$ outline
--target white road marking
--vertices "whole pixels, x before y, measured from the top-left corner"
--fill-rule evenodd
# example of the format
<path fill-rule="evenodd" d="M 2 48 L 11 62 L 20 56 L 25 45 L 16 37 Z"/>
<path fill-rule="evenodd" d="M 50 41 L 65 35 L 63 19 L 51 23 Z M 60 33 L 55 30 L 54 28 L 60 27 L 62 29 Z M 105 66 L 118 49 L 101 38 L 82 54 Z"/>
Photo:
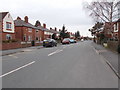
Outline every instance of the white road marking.
<path fill-rule="evenodd" d="M 58 53 L 64 50 L 58 50 L 60 49 L 56 50 L 56 51 L 49 54 L 47 55 L 49 56 L 54 55 L 52 54 Z"/>
<path fill-rule="evenodd" d="M 30 65 L 36 62 L 34 61 L 31 62 L 25 65 L 13 70 L 0 76 L 0 78 L 1 78 L 8 75 L 17 71 Z"/>
<path fill-rule="evenodd" d="M 9 55 L 7 56 L 11 56 L 15 58 L 19 58 L 18 57 L 13 55 Z"/>
<path fill-rule="evenodd" d="M 95 52 L 99 55 L 98 49 L 97 51 L 93 46 L 92 46 L 91 46 Z"/>

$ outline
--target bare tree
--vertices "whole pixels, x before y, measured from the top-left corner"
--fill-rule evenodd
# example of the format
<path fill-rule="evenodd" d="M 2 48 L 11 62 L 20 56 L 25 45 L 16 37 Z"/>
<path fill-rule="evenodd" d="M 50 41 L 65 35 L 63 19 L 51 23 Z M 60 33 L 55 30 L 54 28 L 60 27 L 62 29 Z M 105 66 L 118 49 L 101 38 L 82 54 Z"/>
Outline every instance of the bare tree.
<path fill-rule="evenodd" d="M 85 9 L 89 10 L 89 15 L 97 22 L 104 22 L 102 23 L 108 22 L 109 26 L 109 29 L 112 35 L 112 33 L 113 29 L 112 31 L 113 25 L 113 21 L 118 20 L 120 17 L 119 18 L 120 14 L 120 11 L 119 13 L 120 7 L 120 1 L 113 0 L 109 1 L 111 0 L 107 1 L 109 0 L 98 0 L 100 1 L 96 1 L 89 3 L 88 3 L 85 5 L 84 6 Z"/>

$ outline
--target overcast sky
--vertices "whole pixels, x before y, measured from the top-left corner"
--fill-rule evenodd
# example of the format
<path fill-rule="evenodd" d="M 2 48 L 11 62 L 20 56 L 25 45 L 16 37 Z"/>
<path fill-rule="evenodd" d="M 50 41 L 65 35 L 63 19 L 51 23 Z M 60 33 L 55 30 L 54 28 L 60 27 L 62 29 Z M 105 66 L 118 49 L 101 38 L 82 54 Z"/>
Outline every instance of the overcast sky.
<path fill-rule="evenodd" d="M 28 16 L 29 18 L 29 22 L 33 24 L 38 20 L 42 23 L 40 24 L 46 23 L 47 27 L 48 28 L 53 27 L 51 28 L 58 27 L 56 28 L 61 29 L 64 23 L 65 25 L 67 30 L 71 32 L 80 31 L 81 35 L 86 36 L 91 36 L 90 32 L 87 30 L 90 28 L 94 25 L 94 23 L 91 18 L 88 14 L 83 8 L 83 3 L 85 0 L 84 1 L 82 0 L 1 0 L 0 5 L 2 11 L 0 12 L 4 12 L 9 11 L 12 16 L 14 20 L 19 16 L 23 19 L 24 19 L 24 16 Z M 86 0 L 89 1 L 89 2 L 92 0 Z"/>

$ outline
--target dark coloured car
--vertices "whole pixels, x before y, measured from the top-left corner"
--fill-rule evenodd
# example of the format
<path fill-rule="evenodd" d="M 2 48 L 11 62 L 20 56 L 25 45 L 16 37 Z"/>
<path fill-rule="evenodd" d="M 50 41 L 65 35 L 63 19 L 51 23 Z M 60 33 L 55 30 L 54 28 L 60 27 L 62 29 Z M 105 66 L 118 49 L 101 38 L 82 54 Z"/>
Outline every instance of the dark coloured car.
<path fill-rule="evenodd" d="M 52 39 L 49 39 L 49 38 L 43 41 L 43 47 L 52 47 L 57 46 L 57 44 L 56 40 Z"/>
<path fill-rule="evenodd" d="M 70 38 L 65 38 L 64 40 L 63 38 L 62 44 L 70 44 Z"/>

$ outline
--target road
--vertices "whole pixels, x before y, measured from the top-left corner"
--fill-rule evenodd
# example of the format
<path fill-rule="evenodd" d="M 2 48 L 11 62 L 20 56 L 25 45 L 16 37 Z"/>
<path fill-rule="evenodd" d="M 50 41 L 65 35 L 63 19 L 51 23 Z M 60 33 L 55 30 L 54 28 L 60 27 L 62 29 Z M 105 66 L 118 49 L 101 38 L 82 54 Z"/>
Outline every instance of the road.
<path fill-rule="evenodd" d="M 57 47 L 50 48 L 34 49 L 29 49 L 25 51 L 27 52 L 20 52 L 18 53 L 5 56 L 2 57 L 2 75 L 1 75 L 3 88 L 117 88 L 118 86 L 118 78 L 100 55 L 96 53 L 91 43 L 91 41 L 85 41 L 83 42 L 79 42 L 75 44 L 65 45 L 60 45 Z"/>

